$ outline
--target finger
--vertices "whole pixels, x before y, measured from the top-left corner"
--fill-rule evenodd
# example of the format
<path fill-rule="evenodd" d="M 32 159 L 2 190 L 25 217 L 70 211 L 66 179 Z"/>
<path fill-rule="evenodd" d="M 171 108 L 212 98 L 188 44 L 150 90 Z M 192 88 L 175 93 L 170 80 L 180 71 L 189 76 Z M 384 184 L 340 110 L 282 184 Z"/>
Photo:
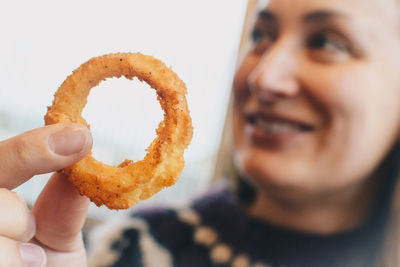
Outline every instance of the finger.
<path fill-rule="evenodd" d="M 81 267 L 88 266 L 87 264 L 87 260 L 85 248 L 84 250 L 83 246 L 81 250 L 70 252 L 62 252 L 51 250 L 52 249 L 45 248 L 48 266 L 55 267 L 67 267 L 65 266 Z"/>
<path fill-rule="evenodd" d="M 2 214 L 0 222 L 0 236 L 4 236 L 12 239 L 24 242 L 28 242 L 34 236 L 35 230 L 35 221 L 32 214 L 29 210 L 24 200 L 15 192 L 0 188 L 0 214 Z"/>
<path fill-rule="evenodd" d="M 58 251 L 69 252 L 81 250 L 83 246 L 81 231 L 84 224 L 89 204 L 89 199 L 81 195 L 72 185 L 62 173 L 55 173 L 42 192 L 34 206 L 33 211 L 36 221 L 36 233 L 35 238 L 41 243 L 54 250 Z"/>
<path fill-rule="evenodd" d="M 6 237 L 0 236 L 0 267 L 11 267 L 9 266 L 18 267 L 32 266 L 39 267 L 44 267 L 46 264 L 46 256 L 44 250 L 40 247 L 36 245 L 27 243 L 21 243 L 14 240 Z"/>
<path fill-rule="evenodd" d="M 34 175 L 39 174 L 46 173 L 61 169 L 83 158 L 91 150 L 92 144 L 92 140 L 90 132 L 84 125 L 72 123 L 66 124 L 55 124 L 32 130 L 10 139 L 0 142 L 0 187 L 12 189 L 23 183 Z"/>

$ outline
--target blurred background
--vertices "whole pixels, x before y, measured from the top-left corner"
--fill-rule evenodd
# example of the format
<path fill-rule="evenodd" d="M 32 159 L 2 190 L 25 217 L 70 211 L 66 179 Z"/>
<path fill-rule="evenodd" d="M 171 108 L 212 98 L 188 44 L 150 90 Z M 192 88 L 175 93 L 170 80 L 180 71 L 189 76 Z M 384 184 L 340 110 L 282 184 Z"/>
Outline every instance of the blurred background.
<path fill-rule="evenodd" d="M 114 52 L 139 52 L 159 58 L 174 70 L 186 84 L 188 89 L 187 98 L 193 121 L 194 133 L 192 143 L 185 152 L 186 166 L 175 186 L 165 189 L 150 200 L 144 201 L 134 208 L 150 205 L 179 205 L 204 192 L 212 178 L 230 93 L 231 82 L 236 63 L 236 56 L 239 46 L 241 30 L 248 0 L 209 0 L 197 1 L 175 0 L 125 0 L 103 1 L 95 0 L 43 1 L 17 1 L 3 1 L 0 5 L 0 141 L 44 124 L 43 118 L 57 88 L 75 68 L 92 57 Z M 94 138 L 94 157 L 106 163 L 116 165 L 126 159 L 138 160 L 143 158 L 147 147 L 155 137 L 155 130 L 162 119 L 162 111 L 157 101 L 155 92 L 147 84 L 122 79 L 109 79 L 92 89 L 83 116 L 89 122 Z M 32 205 L 50 175 L 46 174 L 37 176 L 16 190 Z M 104 219 L 117 213 L 123 213 L 128 211 L 112 211 L 92 205 L 89 212 L 91 218 Z"/>

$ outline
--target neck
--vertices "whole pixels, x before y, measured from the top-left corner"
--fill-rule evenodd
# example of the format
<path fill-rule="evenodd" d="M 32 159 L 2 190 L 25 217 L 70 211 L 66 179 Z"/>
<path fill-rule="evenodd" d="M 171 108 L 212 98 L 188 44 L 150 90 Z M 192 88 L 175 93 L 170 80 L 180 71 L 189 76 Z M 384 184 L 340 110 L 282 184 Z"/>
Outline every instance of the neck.
<path fill-rule="evenodd" d="M 304 193 L 303 195 L 298 193 L 294 194 L 290 192 L 277 192 L 280 190 L 265 190 L 266 192 L 259 191 L 255 203 L 249 207 L 248 212 L 253 216 L 273 224 L 299 231 L 320 234 L 330 234 L 347 231 L 355 228 L 361 225 L 366 219 L 377 194 L 378 188 L 377 183 L 378 179 L 371 178 L 361 184 L 335 190 L 312 195 Z"/>

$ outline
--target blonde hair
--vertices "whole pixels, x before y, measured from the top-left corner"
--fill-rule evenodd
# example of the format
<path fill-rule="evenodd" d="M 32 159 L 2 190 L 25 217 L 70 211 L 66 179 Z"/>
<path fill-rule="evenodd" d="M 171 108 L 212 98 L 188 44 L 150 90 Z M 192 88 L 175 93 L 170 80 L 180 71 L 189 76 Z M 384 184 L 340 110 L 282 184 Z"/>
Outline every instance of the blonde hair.
<path fill-rule="evenodd" d="M 231 94 L 224 126 L 222 137 L 219 149 L 217 156 L 216 165 L 214 173 L 214 180 L 219 179 L 225 177 L 233 177 L 231 176 L 237 173 L 234 171 L 232 159 L 233 149 L 232 119 L 232 114 L 233 98 L 232 94 Z M 252 18 L 257 6 L 258 0 L 248 0 L 248 3 L 245 18 L 242 29 L 242 35 L 240 43 L 239 53 L 243 50 L 244 46 L 249 42 L 249 34 L 251 22 Z"/>
<path fill-rule="evenodd" d="M 382 252 L 376 264 L 377 267 L 400 267 L 400 183 L 398 182 L 400 174 L 400 140 L 394 147 L 382 164 L 388 164 L 384 167 L 391 168 L 391 169 L 387 175 L 396 176 L 395 187 L 393 190 L 393 194 L 388 225 L 384 239 L 384 245 L 382 249 Z M 234 167 L 233 160 L 233 153 L 234 149 L 232 127 L 232 116 L 233 96 L 231 95 L 222 137 L 219 150 L 217 157 L 214 175 L 214 180 L 229 177 L 233 178 L 233 180 L 237 180 L 239 175 Z M 244 46 L 248 41 L 249 31 L 252 19 L 252 14 L 254 14 L 257 7 L 258 0 L 249 0 L 242 34 L 241 47 L 240 51 L 242 51 Z M 386 177 L 385 178 L 390 179 L 390 177 Z"/>

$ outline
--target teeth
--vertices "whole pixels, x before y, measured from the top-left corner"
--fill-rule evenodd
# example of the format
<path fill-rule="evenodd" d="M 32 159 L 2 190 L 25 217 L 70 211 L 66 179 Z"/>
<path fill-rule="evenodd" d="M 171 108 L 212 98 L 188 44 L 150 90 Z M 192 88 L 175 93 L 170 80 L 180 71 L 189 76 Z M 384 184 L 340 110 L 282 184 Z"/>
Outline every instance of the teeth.
<path fill-rule="evenodd" d="M 278 133 L 285 133 L 289 132 L 298 131 L 298 126 L 294 124 L 285 122 L 274 122 L 268 121 L 258 120 L 256 124 L 263 130 L 266 132 L 275 134 Z"/>

